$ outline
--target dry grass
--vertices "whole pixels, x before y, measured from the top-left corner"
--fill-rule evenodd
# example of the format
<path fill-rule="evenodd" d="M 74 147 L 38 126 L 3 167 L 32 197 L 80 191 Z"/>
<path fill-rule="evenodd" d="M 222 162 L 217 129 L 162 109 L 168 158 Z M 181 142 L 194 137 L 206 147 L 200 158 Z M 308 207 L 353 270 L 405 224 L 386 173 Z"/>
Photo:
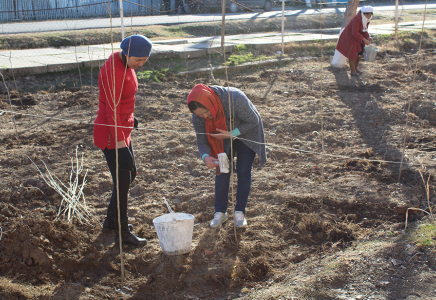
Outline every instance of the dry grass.
<path fill-rule="evenodd" d="M 47 289 L 47 286 L 44 287 L 44 291 L 39 288 L 26 284 L 17 283 L 12 281 L 5 277 L 0 277 L 0 298 L 3 299 L 49 299 L 52 292 Z"/>

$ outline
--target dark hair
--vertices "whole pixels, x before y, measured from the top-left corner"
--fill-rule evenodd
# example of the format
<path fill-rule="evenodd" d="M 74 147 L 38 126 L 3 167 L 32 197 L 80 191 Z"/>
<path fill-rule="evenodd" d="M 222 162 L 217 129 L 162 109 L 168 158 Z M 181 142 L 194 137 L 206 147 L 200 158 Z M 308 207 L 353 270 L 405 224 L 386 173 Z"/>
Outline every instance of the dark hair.
<path fill-rule="evenodd" d="M 195 101 L 192 101 L 188 103 L 188 107 L 191 112 L 192 112 L 197 109 L 200 108 L 205 109 L 207 110 L 205 106 L 200 103 Z"/>
<path fill-rule="evenodd" d="M 121 58 L 124 63 L 124 64 L 127 68 L 127 57 L 123 52 L 122 50 L 121 52 Z"/>

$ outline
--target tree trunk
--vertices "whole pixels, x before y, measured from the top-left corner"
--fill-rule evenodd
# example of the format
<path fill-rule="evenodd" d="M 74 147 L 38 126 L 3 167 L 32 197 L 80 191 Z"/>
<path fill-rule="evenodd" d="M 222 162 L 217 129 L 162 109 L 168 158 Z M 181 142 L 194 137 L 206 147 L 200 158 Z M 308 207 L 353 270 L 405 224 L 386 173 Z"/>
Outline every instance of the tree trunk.
<path fill-rule="evenodd" d="M 342 24 L 341 31 L 345 28 L 345 27 L 356 14 L 357 9 L 359 4 L 359 0 L 348 0 L 348 2 L 346 10 L 344 14 L 344 19 Z"/>

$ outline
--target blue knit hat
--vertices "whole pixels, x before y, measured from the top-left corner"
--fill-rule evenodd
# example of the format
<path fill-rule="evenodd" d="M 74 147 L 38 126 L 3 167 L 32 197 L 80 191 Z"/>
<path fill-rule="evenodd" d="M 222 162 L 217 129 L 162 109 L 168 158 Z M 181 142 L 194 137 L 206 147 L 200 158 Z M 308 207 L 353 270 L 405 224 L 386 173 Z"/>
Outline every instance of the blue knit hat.
<path fill-rule="evenodd" d="M 125 55 L 136 57 L 149 57 L 152 47 L 152 42 L 146 37 L 142 35 L 136 34 L 125 38 L 121 43 L 120 47 Z"/>

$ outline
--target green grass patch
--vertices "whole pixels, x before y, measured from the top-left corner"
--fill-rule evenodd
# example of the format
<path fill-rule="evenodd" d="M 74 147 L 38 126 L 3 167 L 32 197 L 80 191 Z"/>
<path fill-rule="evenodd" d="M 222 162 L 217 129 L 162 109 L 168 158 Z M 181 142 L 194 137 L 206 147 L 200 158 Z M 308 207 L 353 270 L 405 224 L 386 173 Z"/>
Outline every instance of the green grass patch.
<path fill-rule="evenodd" d="M 408 14 L 412 14 L 421 15 L 423 16 L 425 12 L 426 15 L 432 15 L 436 13 L 436 10 L 434 9 L 429 9 L 425 11 L 423 10 L 413 10 L 409 12 L 408 10 Z"/>
<path fill-rule="evenodd" d="M 228 57 L 226 65 L 240 65 L 249 62 L 264 60 L 270 58 L 275 57 L 273 56 L 259 55 L 255 55 L 252 53 L 247 53 L 239 55 L 235 54 L 234 54 L 229 57 Z"/>
<path fill-rule="evenodd" d="M 436 245 L 436 225 L 433 223 L 424 223 L 411 232 L 411 238 L 417 245 L 429 247 L 435 247 Z"/>
<path fill-rule="evenodd" d="M 378 45 L 382 45 L 396 40 L 400 40 L 404 42 L 419 42 L 421 38 L 421 31 L 418 32 L 414 31 L 399 31 L 396 38 L 395 34 L 381 34 L 377 35 L 373 38 L 375 43 Z M 422 34 L 423 38 L 427 39 L 428 38 L 433 39 L 435 35 L 435 31 L 424 30 Z"/>
<path fill-rule="evenodd" d="M 321 56 L 321 47 L 323 52 L 324 57 L 327 56 L 333 55 L 336 45 L 336 41 L 322 41 L 324 42 L 312 43 L 294 43 L 285 45 L 284 53 L 290 56 Z"/>
<path fill-rule="evenodd" d="M 137 72 L 137 79 L 145 81 L 146 83 L 151 82 L 156 82 L 160 83 L 161 82 L 166 78 L 169 73 L 170 68 L 165 68 L 167 69 L 155 70 L 148 70 L 140 72 Z"/>
<path fill-rule="evenodd" d="M 243 52 L 247 50 L 247 46 L 243 44 L 238 44 L 240 45 L 236 45 L 234 48 L 234 52 L 238 53 L 238 54 Z"/>

